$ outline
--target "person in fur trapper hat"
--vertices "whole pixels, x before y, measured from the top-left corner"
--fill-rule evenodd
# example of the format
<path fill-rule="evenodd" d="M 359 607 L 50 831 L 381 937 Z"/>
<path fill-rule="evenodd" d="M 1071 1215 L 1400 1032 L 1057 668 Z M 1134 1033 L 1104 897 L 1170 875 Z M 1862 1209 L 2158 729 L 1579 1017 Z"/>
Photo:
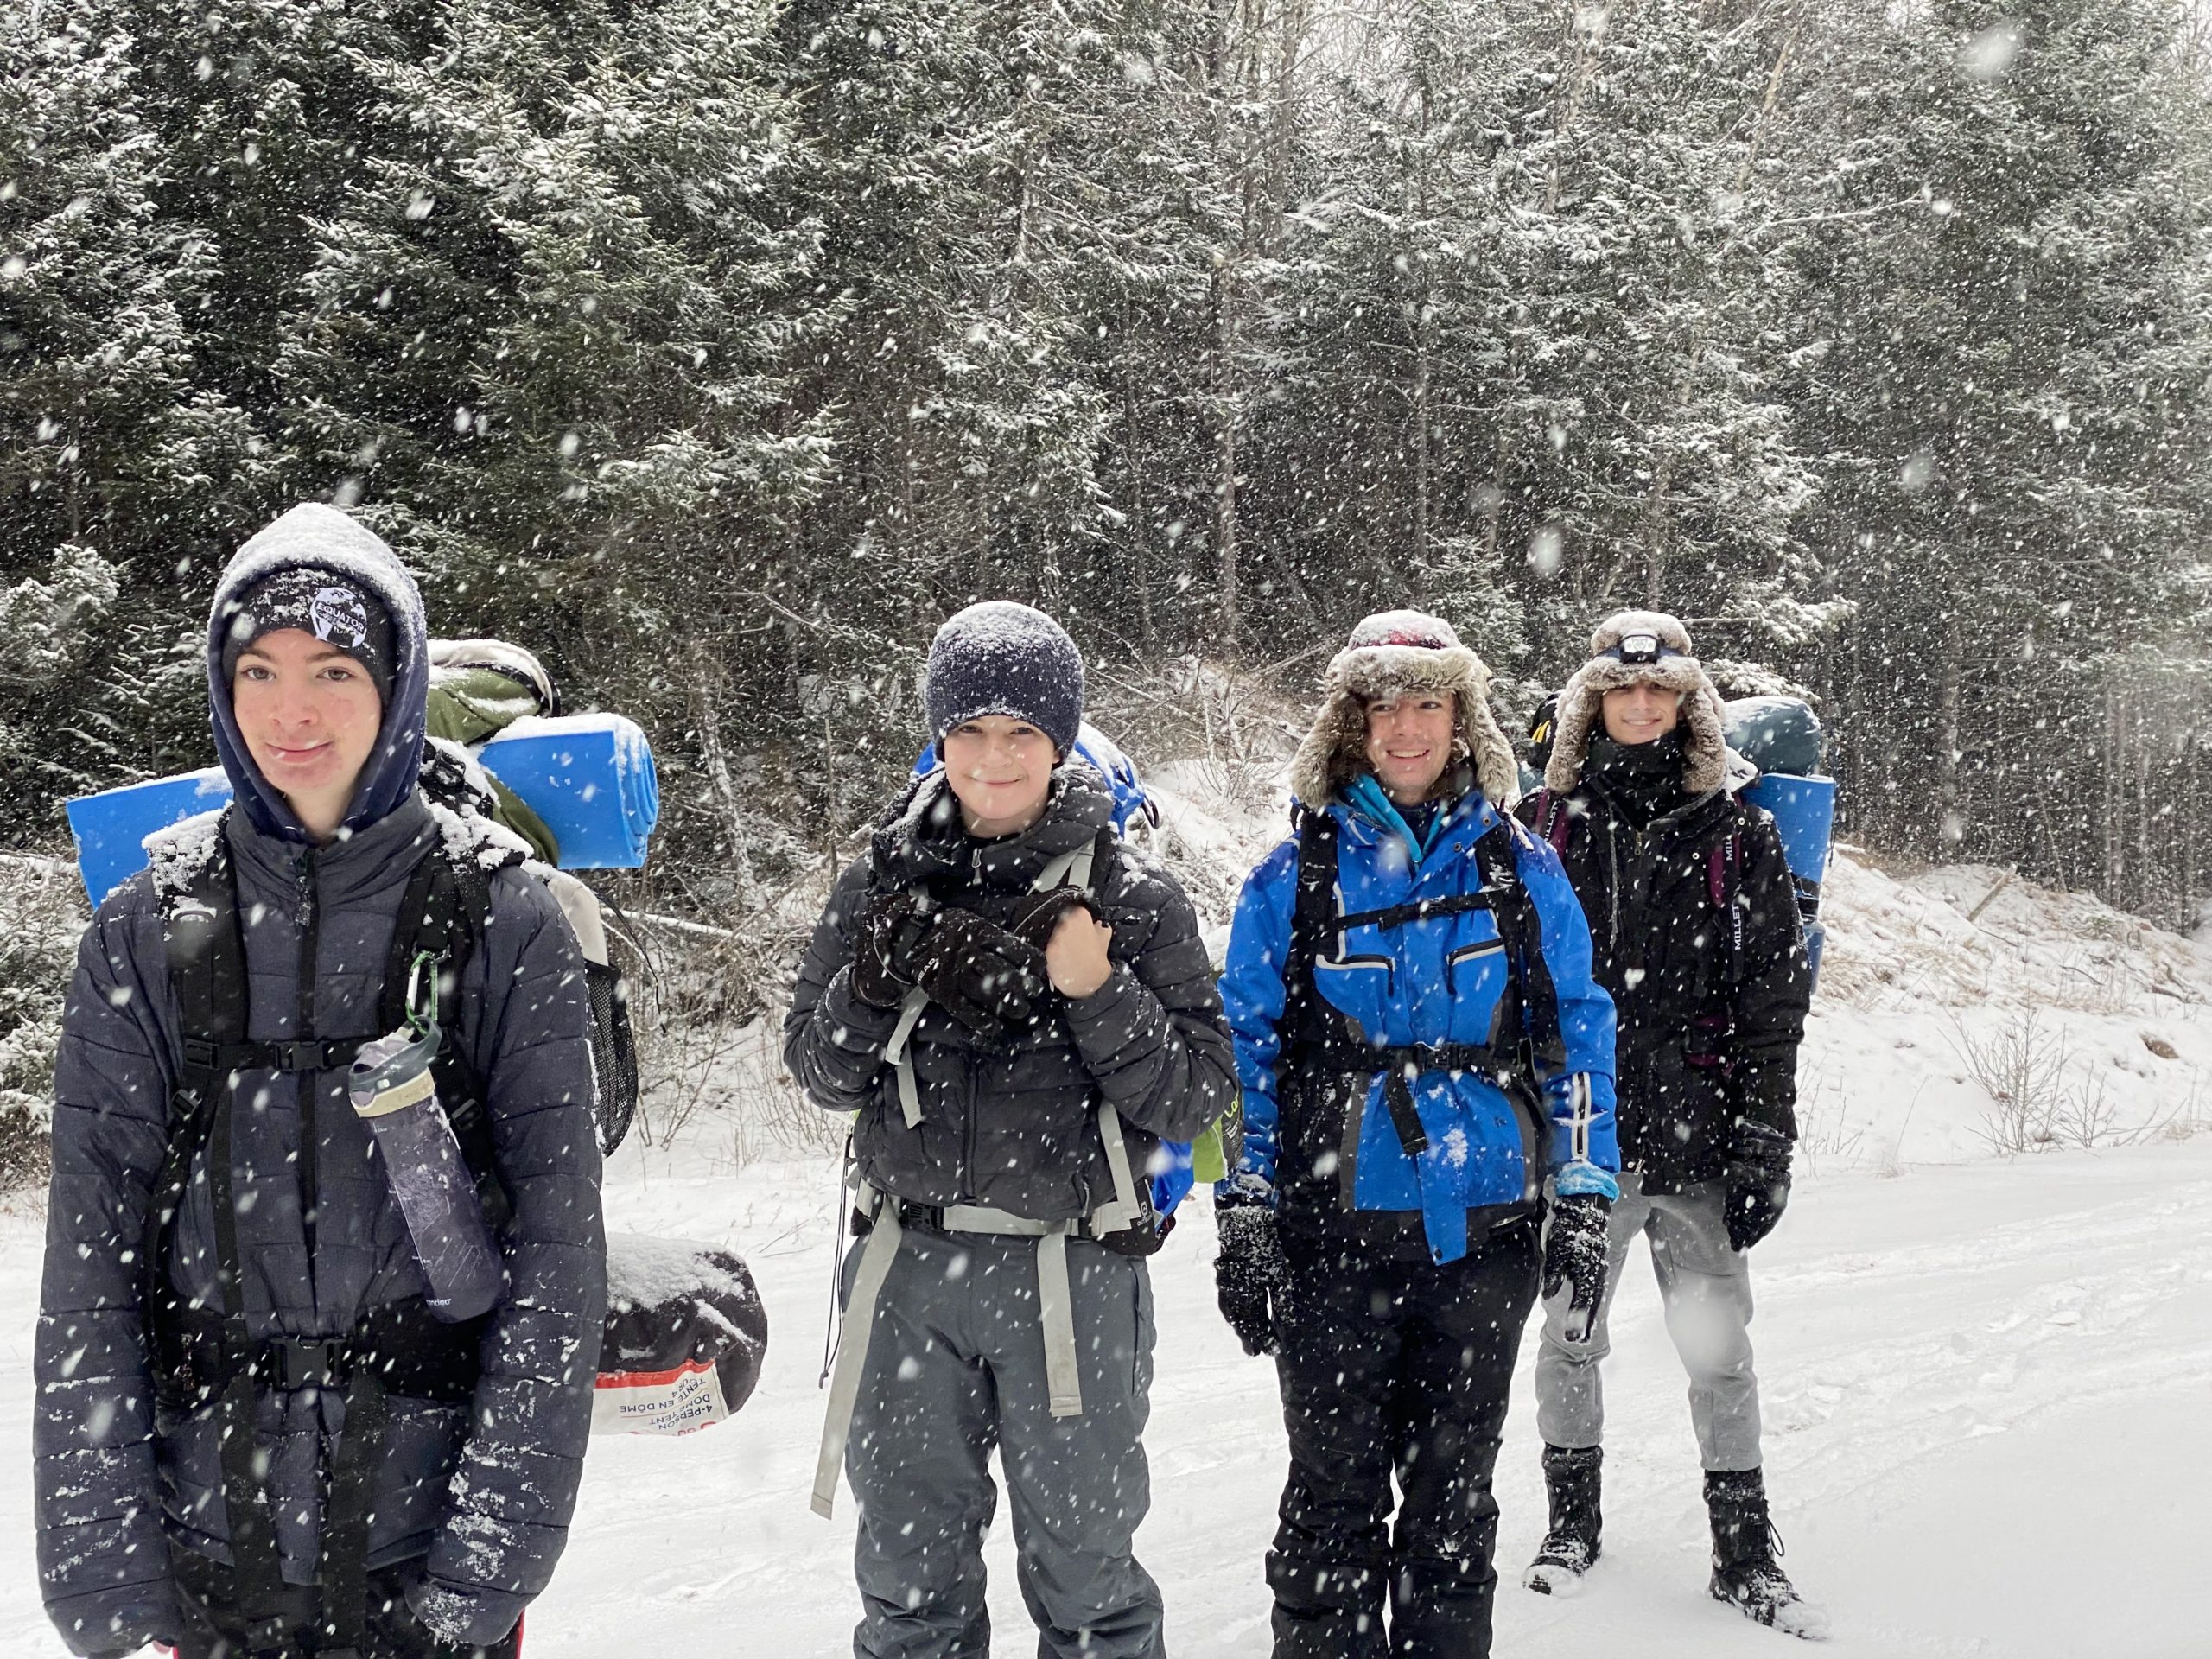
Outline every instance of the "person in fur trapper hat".
<path fill-rule="evenodd" d="M 1346 647 L 1332 658 L 1324 681 L 1324 705 L 1296 753 L 1290 779 L 1294 798 L 1310 807 L 1321 808 L 1370 766 L 1366 707 L 1377 697 L 1420 694 L 1453 700 L 1448 763 L 1430 785 L 1431 797 L 1464 793 L 1471 779 L 1495 805 L 1508 805 L 1517 792 L 1518 771 L 1511 747 L 1488 704 L 1489 670 L 1446 622 L 1419 612 L 1403 610 L 1376 613 L 1356 627 Z"/>
<path fill-rule="evenodd" d="M 1559 852 L 1592 928 L 1597 976 L 1617 1002 L 1619 1128 L 1624 1166 L 1607 1241 L 1609 1298 L 1636 1236 L 1647 1235 L 1664 1304 L 1687 1370 L 1713 1536 L 1712 1592 L 1761 1623 L 1808 1637 L 1825 1630 L 1824 1617 L 1800 1599 L 1774 1557 L 1761 1465 L 1758 1398 L 1747 1328 L 1752 1308 L 1747 1253 L 1775 1224 L 1789 1196 L 1796 1055 L 1811 992 L 1792 881 L 1773 822 L 1732 793 L 1757 775 L 1724 746 L 1719 699 L 1678 619 L 1634 610 L 1607 618 L 1592 635 L 1592 655 L 1561 691 L 1544 789 L 1521 804 L 1522 817 Z M 1551 1527 L 1523 1583 L 1544 1594 L 1570 1592 L 1599 1555 L 1602 1412 L 1598 1366 L 1608 1351 L 1604 1302 L 1590 1339 L 1548 1316 L 1535 1376 Z"/>
<path fill-rule="evenodd" d="M 1295 831 L 1249 877 L 1238 902 L 1222 984 L 1243 1086 L 1243 1154 L 1217 1193 L 1218 1301 L 1249 1352 L 1275 1355 L 1292 1462 L 1267 1575 L 1274 1593 L 1274 1659 L 1471 1659 L 1490 1653 L 1496 1507 L 1490 1489 L 1520 1336 L 1540 1288 L 1567 1328 L 1595 1317 L 1617 1158 L 1611 1122 L 1612 1009 L 1592 976 L 1586 924 L 1553 852 L 1503 813 L 1517 779 L 1514 757 L 1487 702 L 1488 671 L 1445 621 L 1400 610 L 1367 619 L 1328 666 L 1323 704 L 1292 766 Z"/>

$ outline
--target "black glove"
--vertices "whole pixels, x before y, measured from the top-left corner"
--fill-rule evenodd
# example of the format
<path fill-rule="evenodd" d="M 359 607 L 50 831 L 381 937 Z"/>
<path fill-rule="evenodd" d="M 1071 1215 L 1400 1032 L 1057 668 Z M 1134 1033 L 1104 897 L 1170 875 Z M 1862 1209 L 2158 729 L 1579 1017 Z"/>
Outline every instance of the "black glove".
<path fill-rule="evenodd" d="M 1042 951 L 1011 932 L 968 911 L 948 907 L 937 912 L 927 938 L 913 956 L 913 981 L 944 1010 L 981 1039 L 1000 1040 L 1027 1026 L 1044 1005 L 1050 990 Z"/>
<path fill-rule="evenodd" d="M 1567 1341 L 1579 1344 L 1589 1339 L 1605 1291 L 1607 1266 L 1608 1226 L 1611 1200 L 1598 1193 L 1580 1193 L 1552 1200 L 1544 1246 L 1541 1293 L 1547 1301 L 1568 1287 L 1572 1292 L 1563 1334 Z"/>
<path fill-rule="evenodd" d="M 916 982 L 914 964 L 918 950 L 930 931 L 932 919 L 912 893 L 901 890 L 875 893 L 855 938 L 851 988 L 860 1001 L 880 1008 L 896 1007 Z"/>
<path fill-rule="evenodd" d="M 1264 1203 L 1248 1198 L 1216 1201 L 1219 1249 L 1215 1265 L 1218 1306 L 1249 1355 L 1273 1354 L 1277 1348 L 1271 1306 L 1278 1302 L 1287 1277 L 1287 1265 L 1279 1243 L 1275 1212 Z"/>
<path fill-rule="evenodd" d="M 1770 1234 L 1786 1207 L 1790 1187 L 1790 1139 L 1766 1124 L 1744 1120 L 1735 1125 L 1724 1171 L 1725 1223 L 1732 1249 L 1740 1253 L 1749 1249 Z"/>
<path fill-rule="evenodd" d="M 1095 919 L 1104 920 L 1094 901 L 1083 890 L 1064 886 L 1034 895 L 1019 909 L 1010 923 L 1011 931 L 1040 950 L 1046 948 L 1059 923 L 1071 910 L 1078 909 L 1088 911 Z"/>

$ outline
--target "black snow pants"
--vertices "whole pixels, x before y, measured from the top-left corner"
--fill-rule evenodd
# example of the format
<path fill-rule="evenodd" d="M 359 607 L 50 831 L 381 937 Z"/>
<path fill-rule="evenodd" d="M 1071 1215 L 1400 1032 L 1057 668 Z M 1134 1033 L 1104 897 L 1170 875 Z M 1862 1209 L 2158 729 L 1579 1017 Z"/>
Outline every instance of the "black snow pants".
<path fill-rule="evenodd" d="M 1287 1243 L 1291 1274 L 1278 1322 L 1278 1365 L 1292 1463 L 1267 1570 L 1274 1598 L 1274 1659 L 1483 1659 L 1491 1653 L 1497 1506 L 1491 1490 L 1519 1343 L 1536 1296 L 1539 1255 L 1535 1225 L 1522 1221 L 1493 1230 L 1470 1255 L 1446 1266 Z M 1393 1476 L 1402 1493 L 1391 1528 Z"/>
<path fill-rule="evenodd" d="M 179 1659 L 249 1659 L 246 1624 L 237 1607 L 230 1568 L 175 1546 L 170 1552 L 185 1629 L 175 1653 Z M 503 1640 L 488 1647 L 461 1647 L 440 1641 L 416 1618 L 404 1599 L 404 1565 L 369 1572 L 366 1645 L 359 1651 L 359 1659 L 520 1659 L 520 1625 Z M 283 1618 L 296 1637 L 281 1649 L 288 1659 L 308 1659 L 313 1653 L 310 1634 L 320 1611 L 320 1592 L 313 1588 L 286 1586 Z"/>

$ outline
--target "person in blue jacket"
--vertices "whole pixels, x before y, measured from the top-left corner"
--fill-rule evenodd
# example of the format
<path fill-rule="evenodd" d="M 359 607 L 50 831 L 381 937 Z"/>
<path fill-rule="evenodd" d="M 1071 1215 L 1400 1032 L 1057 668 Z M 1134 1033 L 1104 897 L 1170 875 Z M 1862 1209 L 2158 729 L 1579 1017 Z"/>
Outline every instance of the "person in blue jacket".
<path fill-rule="evenodd" d="M 1540 1294 L 1586 1328 L 1602 1294 L 1606 1224 L 1618 1162 L 1612 1123 L 1613 1007 L 1594 979 L 1586 919 L 1554 852 L 1505 814 L 1516 778 L 1514 756 L 1487 703 L 1488 671 L 1440 619 L 1405 610 L 1368 618 L 1328 667 L 1323 706 L 1293 764 L 1295 832 L 1251 874 L 1238 900 L 1222 986 L 1243 1088 L 1243 1148 L 1239 1166 L 1217 1190 L 1219 1305 L 1249 1353 L 1275 1355 L 1292 1460 L 1268 1561 L 1276 1659 L 1468 1659 L 1490 1653 L 1497 1506 L 1490 1490 L 1521 1332 Z"/>

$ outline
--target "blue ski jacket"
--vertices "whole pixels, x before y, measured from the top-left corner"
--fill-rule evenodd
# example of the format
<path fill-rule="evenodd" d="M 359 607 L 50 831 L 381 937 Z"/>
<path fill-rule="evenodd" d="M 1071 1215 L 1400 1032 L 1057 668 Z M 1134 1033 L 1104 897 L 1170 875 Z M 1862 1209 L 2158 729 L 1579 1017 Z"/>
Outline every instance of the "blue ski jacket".
<path fill-rule="evenodd" d="M 1283 1021 L 1301 849 L 1295 836 L 1277 847 L 1246 880 L 1236 912 L 1221 985 L 1243 1090 L 1244 1135 L 1241 1165 L 1223 1188 L 1263 1192 L 1285 1210 L 1318 1203 L 1353 1212 L 1418 1212 L 1430 1258 L 1441 1264 L 1466 1254 L 1471 1211 L 1533 1206 L 1546 1178 L 1573 1168 L 1577 1190 L 1606 1190 L 1619 1163 L 1613 1120 L 1614 1007 L 1592 974 L 1592 945 L 1583 912 L 1554 851 L 1471 790 L 1439 808 L 1425 835 L 1415 834 L 1368 778 L 1325 809 L 1336 822 L 1338 856 L 1333 916 L 1341 917 L 1483 891 L 1477 842 L 1502 825 L 1531 909 L 1557 1014 L 1560 1048 L 1540 1075 L 1545 1124 L 1478 1071 L 1420 1070 L 1407 1079 L 1427 1147 L 1409 1155 L 1384 1099 L 1384 1076 L 1314 1077 L 1335 1069 L 1319 1055 L 1285 1052 Z M 1510 987 L 1509 950 L 1491 911 L 1476 908 L 1388 925 L 1365 925 L 1332 931 L 1313 963 L 1316 990 L 1371 1046 L 1488 1044 L 1497 1036 L 1501 999 Z M 1522 985 L 1522 1001 L 1542 991 Z"/>

